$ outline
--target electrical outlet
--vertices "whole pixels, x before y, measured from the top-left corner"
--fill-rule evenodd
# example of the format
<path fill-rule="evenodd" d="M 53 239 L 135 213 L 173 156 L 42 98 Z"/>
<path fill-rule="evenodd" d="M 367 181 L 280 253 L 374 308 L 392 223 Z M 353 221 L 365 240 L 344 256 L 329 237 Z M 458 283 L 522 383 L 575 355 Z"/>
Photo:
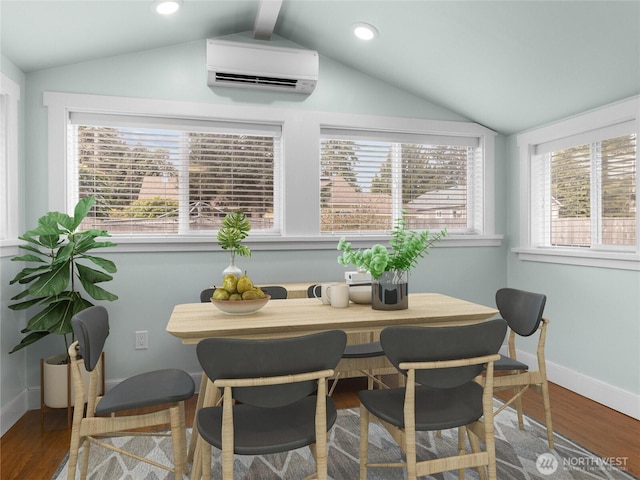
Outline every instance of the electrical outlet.
<path fill-rule="evenodd" d="M 148 349 L 148 332 L 146 331 L 136 331 L 135 334 L 135 348 L 138 349 Z"/>

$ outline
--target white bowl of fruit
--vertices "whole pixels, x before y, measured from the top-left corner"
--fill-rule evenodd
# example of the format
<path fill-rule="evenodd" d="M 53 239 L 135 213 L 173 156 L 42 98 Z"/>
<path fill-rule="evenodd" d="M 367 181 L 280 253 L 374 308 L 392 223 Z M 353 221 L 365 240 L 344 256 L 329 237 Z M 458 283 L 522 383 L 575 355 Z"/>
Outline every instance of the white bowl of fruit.
<path fill-rule="evenodd" d="M 254 286 L 250 278 L 245 274 L 238 278 L 232 274 L 228 274 L 223 279 L 222 286 L 215 288 L 211 301 L 216 307 L 224 313 L 230 315 L 248 315 L 256 312 L 266 305 L 271 297 L 263 292 L 259 287 Z"/>

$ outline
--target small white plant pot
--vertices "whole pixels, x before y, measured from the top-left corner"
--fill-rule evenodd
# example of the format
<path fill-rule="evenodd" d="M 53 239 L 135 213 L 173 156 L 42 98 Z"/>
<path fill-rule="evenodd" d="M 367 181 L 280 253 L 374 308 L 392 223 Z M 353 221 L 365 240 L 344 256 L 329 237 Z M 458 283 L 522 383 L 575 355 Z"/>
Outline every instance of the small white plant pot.
<path fill-rule="evenodd" d="M 67 356 L 64 354 L 59 354 L 45 359 L 43 366 L 43 374 L 44 404 L 51 408 L 64 408 L 74 405 L 74 389 L 72 376 L 69 380 L 71 388 L 70 398 L 68 403 L 67 392 L 67 372 L 72 375 L 70 370 L 67 364 L 59 364 Z M 80 368 L 81 374 L 86 387 L 85 396 L 88 392 L 89 374 L 86 370 L 82 362 Z M 101 358 L 96 367 L 100 373 L 102 371 Z M 101 390 L 101 382 L 99 382 L 98 390 Z"/>

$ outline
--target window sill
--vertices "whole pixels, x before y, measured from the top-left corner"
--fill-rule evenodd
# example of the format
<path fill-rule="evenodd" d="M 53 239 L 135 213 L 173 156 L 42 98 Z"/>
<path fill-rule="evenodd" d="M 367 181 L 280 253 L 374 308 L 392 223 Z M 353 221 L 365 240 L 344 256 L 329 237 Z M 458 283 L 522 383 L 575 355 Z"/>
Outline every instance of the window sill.
<path fill-rule="evenodd" d="M 107 239 L 117 244 L 116 246 L 108 249 L 109 252 L 120 253 L 140 253 L 194 251 L 221 251 L 214 236 L 174 236 L 152 237 L 124 237 L 112 236 Z M 287 251 L 300 250 L 335 250 L 338 242 L 342 235 L 298 237 L 277 237 L 264 235 L 246 239 L 244 243 L 254 251 L 272 251 L 283 250 Z M 445 238 L 441 243 L 433 247 L 499 247 L 502 243 L 502 235 L 452 235 Z M 375 243 L 384 243 L 390 240 L 388 236 L 370 236 L 351 239 L 354 248 L 366 248 Z"/>
<path fill-rule="evenodd" d="M 25 243 L 19 240 L 15 239 L 16 240 L 0 240 L 0 258 L 9 257 L 13 257 L 19 254 L 20 251 L 18 247 L 21 243 Z"/>
<path fill-rule="evenodd" d="M 511 251 L 519 255 L 519 260 L 528 261 L 593 267 L 640 271 L 640 255 L 636 253 L 604 252 L 604 251 L 560 249 L 553 248 L 516 248 Z"/>

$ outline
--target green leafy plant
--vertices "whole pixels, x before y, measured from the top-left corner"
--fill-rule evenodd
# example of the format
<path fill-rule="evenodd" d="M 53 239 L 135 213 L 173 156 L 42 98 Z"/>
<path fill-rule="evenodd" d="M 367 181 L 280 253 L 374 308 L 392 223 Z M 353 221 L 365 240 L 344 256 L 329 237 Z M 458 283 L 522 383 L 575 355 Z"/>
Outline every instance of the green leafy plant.
<path fill-rule="evenodd" d="M 222 227 L 219 231 L 217 237 L 218 242 L 222 249 L 231 251 L 231 258 L 234 259 L 236 254 L 245 257 L 251 257 L 251 251 L 247 246 L 240 243 L 247 237 L 251 227 L 249 220 L 245 214 L 241 211 L 231 213 L 228 213 L 223 220 Z"/>
<path fill-rule="evenodd" d="M 44 307 L 29 319 L 26 327 L 20 332 L 27 335 L 9 353 L 13 353 L 37 341 L 50 334 L 58 334 L 64 337 L 66 353 L 69 345 L 67 335 L 73 336 L 71 318 L 77 313 L 93 305 L 88 299 L 84 298 L 79 286 L 93 299 L 113 301 L 119 298 L 96 284 L 112 280 L 112 274 L 118 270 L 112 261 L 89 254 L 94 249 L 115 246 L 111 241 L 96 241 L 96 237 L 109 237 L 108 231 L 92 229 L 84 231 L 78 230 L 81 223 L 95 203 L 95 197 L 89 196 L 80 200 L 75 207 L 73 217 L 61 212 L 50 212 L 39 218 L 37 227 L 18 237 L 28 243 L 19 247 L 30 253 L 14 257 L 12 261 L 26 262 L 31 265 L 23 268 L 10 283 L 29 286 L 10 300 L 19 302 L 8 306 L 13 310 L 23 310 L 36 306 Z"/>
<path fill-rule="evenodd" d="M 425 257 L 431 246 L 446 236 L 446 228 L 433 235 L 427 230 L 419 232 L 405 229 L 406 221 L 402 217 L 397 219 L 391 233 L 390 250 L 385 245 L 377 244 L 368 249 L 360 250 L 353 250 L 351 243 L 346 241 L 345 237 L 341 238 L 336 249 L 343 252 L 337 259 L 340 264 L 346 266 L 353 264 L 360 269 L 368 271 L 374 279 L 380 278 L 384 272 L 394 271 L 399 272 L 408 271 L 415 267 L 419 258 Z"/>

